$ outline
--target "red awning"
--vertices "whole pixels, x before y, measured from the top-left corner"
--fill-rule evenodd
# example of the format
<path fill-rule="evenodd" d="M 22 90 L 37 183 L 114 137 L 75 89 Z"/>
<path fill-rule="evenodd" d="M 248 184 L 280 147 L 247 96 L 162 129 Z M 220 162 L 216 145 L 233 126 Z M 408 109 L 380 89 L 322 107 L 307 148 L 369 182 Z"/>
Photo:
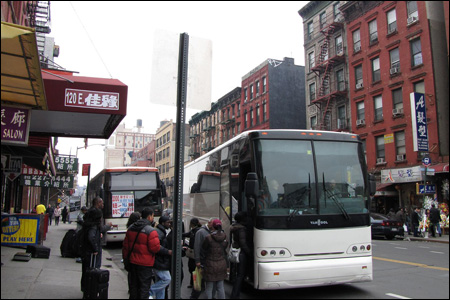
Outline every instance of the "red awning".
<path fill-rule="evenodd" d="M 392 183 L 377 183 L 376 186 L 376 190 L 379 191 L 387 190 L 388 187 L 395 184 L 396 183 L 390 182 Z"/>
<path fill-rule="evenodd" d="M 48 111 L 38 110 L 33 110 L 32 112 L 30 132 L 41 135 L 73 137 L 98 138 L 108 139 L 112 133 L 126 115 L 127 103 L 127 93 L 128 87 L 120 81 L 116 79 L 111 79 L 66 75 L 52 74 L 43 69 L 42 74 L 48 107 Z"/>
<path fill-rule="evenodd" d="M 438 173 L 448 173 L 449 171 L 449 164 L 448 162 L 446 163 L 439 163 L 435 165 L 432 165 L 427 168 L 432 169 L 436 170 L 433 172 Z"/>

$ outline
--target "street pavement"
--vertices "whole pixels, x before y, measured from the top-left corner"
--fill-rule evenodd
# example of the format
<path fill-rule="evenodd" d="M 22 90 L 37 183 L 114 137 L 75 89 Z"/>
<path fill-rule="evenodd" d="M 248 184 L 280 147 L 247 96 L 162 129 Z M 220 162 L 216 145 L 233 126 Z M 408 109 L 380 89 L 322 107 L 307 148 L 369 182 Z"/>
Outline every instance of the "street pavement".
<path fill-rule="evenodd" d="M 82 294 L 80 290 L 81 268 L 81 263 L 76 263 L 74 258 L 65 258 L 61 256 L 60 249 L 61 242 L 66 232 L 70 229 L 76 229 L 76 223 L 66 224 L 60 222 L 59 226 L 51 225 L 49 228 L 46 239 L 42 245 L 51 248 L 50 259 L 34 258 L 27 262 L 15 261 L 12 260 L 15 253 L 20 252 L 25 252 L 25 248 L 15 247 L 1 246 L 1 261 L 3 265 L 1 267 L 1 299 L 82 299 Z M 107 249 L 103 249 L 101 269 L 107 269 L 110 271 L 109 294 L 109 299 L 129 299 L 128 290 L 127 275 L 123 270 L 123 266 L 119 265 L 113 260 L 107 260 L 111 255 Z M 433 238 L 417 238 L 406 235 L 404 240 L 416 241 L 449 243 L 449 235 Z M 183 291 L 182 295 L 187 295 L 187 291 Z"/>

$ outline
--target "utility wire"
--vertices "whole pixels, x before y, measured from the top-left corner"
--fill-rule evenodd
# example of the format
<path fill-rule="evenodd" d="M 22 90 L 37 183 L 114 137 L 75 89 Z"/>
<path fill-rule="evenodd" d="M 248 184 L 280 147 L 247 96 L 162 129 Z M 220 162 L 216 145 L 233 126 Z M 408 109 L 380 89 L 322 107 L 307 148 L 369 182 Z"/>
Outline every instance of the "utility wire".
<path fill-rule="evenodd" d="M 69 3 L 71 4 L 73 11 L 74 9 L 75 14 L 80 22 L 88 37 L 96 52 L 103 64 L 111 79 L 113 79 L 113 77 L 110 72 L 103 59 L 96 47 L 88 32 L 83 23 L 81 19 L 76 11 L 74 6 L 73 6 L 72 2 Z"/>

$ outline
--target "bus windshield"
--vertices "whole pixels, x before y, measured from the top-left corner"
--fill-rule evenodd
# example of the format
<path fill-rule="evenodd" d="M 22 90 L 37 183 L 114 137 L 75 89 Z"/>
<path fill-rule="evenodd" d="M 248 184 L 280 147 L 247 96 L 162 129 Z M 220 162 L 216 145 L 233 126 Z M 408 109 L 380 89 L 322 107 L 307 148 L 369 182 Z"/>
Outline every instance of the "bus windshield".
<path fill-rule="evenodd" d="M 111 173 L 111 191 L 128 190 L 157 189 L 157 178 L 155 172 L 128 172 L 124 173 L 122 172 L 120 173 Z"/>
<path fill-rule="evenodd" d="M 367 213 L 364 180 L 360 158 L 358 154 L 358 143 L 325 141 L 291 140 L 256 140 L 256 151 L 261 193 L 257 200 L 257 213 L 261 216 L 267 215 L 272 216 L 286 215 L 290 217 L 315 214 L 319 215 L 342 214 L 348 219 L 350 214 L 356 214 Z"/>

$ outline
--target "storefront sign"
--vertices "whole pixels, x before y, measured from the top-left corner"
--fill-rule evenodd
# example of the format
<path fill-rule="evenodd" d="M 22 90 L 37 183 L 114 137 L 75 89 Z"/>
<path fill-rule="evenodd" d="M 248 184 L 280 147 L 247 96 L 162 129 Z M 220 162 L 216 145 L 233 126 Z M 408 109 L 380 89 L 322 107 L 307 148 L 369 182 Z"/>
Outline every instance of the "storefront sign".
<path fill-rule="evenodd" d="M 410 93 L 411 111 L 412 128 L 413 136 L 413 141 L 414 151 L 420 151 L 427 152 L 429 151 L 428 144 L 428 136 L 426 115 L 426 111 L 425 98 L 424 94 L 418 93 Z"/>
<path fill-rule="evenodd" d="M 31 110 L 23 108 L 5 106 L 4 107 L 2 103 L 1 114 L 1 133 L 2 131 L 1 142 L 3 144 L 28 145 Z"/>
<path fill-rule="evenodd" d="M 418 184 L 417 182 L 416 187 L 416 193 L 419 194 L 435 194 L 436 192 L 436 186 L 434 185 Z"/>
<path fill-rule="evenodd" d="M 94 91 L 71 89 L 65 89 L 65 106 L 70 107 L 74 107 L 96 109 L 119 110 L 119 93 L 110 92 Z"/>
<path fill-rule="evenodd" d="M 73 171 L 78 172 L 78 158 L 72 157 L 70 157 L 56 156 L 55 159 L 56 170 L 61 171 Z"/>
<path fill-rule="evenodd" d="M 386 144 L 393 143 L 394 141 L 394 136 L 391 132 L 391 134 L 388 134 L 384 135 L 384 143 Z"/>
<path fill-rule="evenodd" d="M 381 170 L 381 183 L 390 183 L 394 182 L 398 183 L 407 182 L 413 182 L 422 181 L 422 176 L 421 167 L 419 166 L 415 166 L 415 167 L 395 169 L 389 169 Z"/>
<path fill-rule="evenodd" d="M 21 175 L 21 184 L 26 186 L 43 187 L 48 187 L 66 189 L 72 189 L 74 186 L 74 176 L 72 175 L 60 176 L 56 176 L 52 177 L 44 175 Z"/>
<path fill-rule="evenodd" d="M 131 194 L 117 195 L 113 195 L 112 198 L 112 216 L 115 217 L 129 217 L 134 211 L 134 197 L 132 193 Z"/>
<path fill-rule="evenodd" d="M 40 221 L 41 215 L 2 215 L 2 220 L 1 224 L 2 228 L 1 239 L 1 245 L 16 246 L 21 246 L 31 244 L 38 244 L 38 237 Z"/>

